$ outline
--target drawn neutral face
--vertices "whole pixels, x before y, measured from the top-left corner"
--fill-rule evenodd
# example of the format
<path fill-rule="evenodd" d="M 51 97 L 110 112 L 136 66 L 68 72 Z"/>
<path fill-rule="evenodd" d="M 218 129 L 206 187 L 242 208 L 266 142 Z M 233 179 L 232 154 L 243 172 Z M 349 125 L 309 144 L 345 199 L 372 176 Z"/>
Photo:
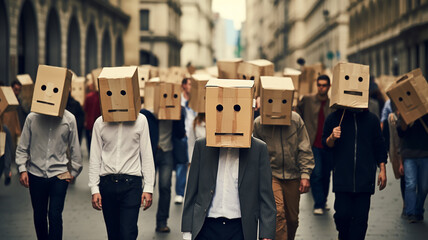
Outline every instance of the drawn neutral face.
<path fill-rule="evenodd" d="M 132 91 L 128 90 L 130 89 L 127 83 L 126 79 L 113 79 L 100 82 L 100 94 L 101 100 L 103 104 L 107 109 L 103 109 L 103 112 L 106 111 L 109 113 L 123 113 L 127 114 L 127 113 L 132 105 L 133 101 Z"/>
<path fill-rule="evenodd" d="M 180 107 L 182 105 L 180 104 L 181 98 L 180 85 L 178 84 L 166 83 L 162 83 L 160 86 L 160 109 L 164 109 L 166 112 L 168 109 L 172 109 Z"/>
<path fill-rule="evenodd" d="M 261 106 L 262 118 L 265 118 L 261 121 L 265 123 L 267 119 L 271 125 L 289 125 L 291 120 L 291 111 L 292 107 L 293 91 L 269 90 L 262 90 L 262 102 Z"/>

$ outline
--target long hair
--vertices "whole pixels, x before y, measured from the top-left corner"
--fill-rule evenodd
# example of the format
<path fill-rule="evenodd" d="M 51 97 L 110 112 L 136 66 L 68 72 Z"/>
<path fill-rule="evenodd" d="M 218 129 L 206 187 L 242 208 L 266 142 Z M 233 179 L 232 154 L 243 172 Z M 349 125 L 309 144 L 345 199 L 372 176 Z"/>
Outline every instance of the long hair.
<path fill-rule="evenodd" d="M 197 128 L 196 127 L 196 125 L 198 125 L 202 123 L 203 122 L 205 122 L 205 113 L 198 113 L 193 122 L 193 129 Z"/>

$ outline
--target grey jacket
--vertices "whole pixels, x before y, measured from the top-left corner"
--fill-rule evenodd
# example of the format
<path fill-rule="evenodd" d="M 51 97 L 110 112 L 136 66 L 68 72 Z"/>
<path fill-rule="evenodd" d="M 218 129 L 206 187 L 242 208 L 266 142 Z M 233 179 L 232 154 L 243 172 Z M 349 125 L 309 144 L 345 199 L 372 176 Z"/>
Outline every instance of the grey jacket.
<path fill-rule="evenodd" d="M 241 148 L 239 152 L 239 162 L 238 185 L 243 233 L 246 240 L 252 240 L 257 239 L 257 227 L 259 222 L 259 237 L 274 239 L 275 235 L 276 217 L 276 207 L 272 189 L 272 176 L 268 158 L 267 145 L 258 139 L 252 138 L 251 143 L 251 148 Z M 196 238 L 202 227 L 207 216 L 215 192 L 219 155 L 219 148 L 206 146 L 206 138 L 196 140 L 189 174 L 182 218 L 182 232 L 192 232 L 192 239 Z"/>

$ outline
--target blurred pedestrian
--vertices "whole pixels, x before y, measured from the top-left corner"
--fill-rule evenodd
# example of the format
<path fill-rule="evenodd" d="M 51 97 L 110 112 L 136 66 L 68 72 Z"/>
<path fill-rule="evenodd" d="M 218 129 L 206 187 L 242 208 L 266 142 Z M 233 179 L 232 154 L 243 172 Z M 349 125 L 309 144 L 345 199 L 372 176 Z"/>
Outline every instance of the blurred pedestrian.
<path fill-rule="evenodd" d="M 407 218 L 410 223 L 420 222 L 424 220 L 423 213 L 424 215 L 424 203 L 428 193 L 428 133 L 426 127 L 428 124 L 428 113 L 408 126 L 400 116 L 397 122 L 397 129 L 398 135 L 401 139 L 400 144 L 400 153 L 403 159 L 403 163 L 405 182 L 405 218 Z"/>
<path fill-rule="evenodd" d="M 317 79 L 317 93 L 314 95 L 305 95 L 299 102 L 296 109 L 302 118 L 305 124 L 309 137 L 315 161 L 315 166 L 312 172 L 310 180 L 312 194 L 314 201 L 314 207 L 313 214 L 320 215 L 324 214 L 324 210 L 330 210 L 327 206 L 327 199 L 329 191 L 331 166 L 331 160 L 332 161 L 330 152 L 325 150 L 322 144 L 322 135 L 325 118 L 331 113 L 330 100 L 327 94 L 330 88 L 330 78 L 326 75 L 320 75 Z"/>
<path fill-rule="evenodd" d="M 85 114 L 82 107 L 81 107 L 80 103 L 73 98 L 70 93 L 68 97 L 66 108 L 69 111 L 75 116 L 77 125 L 77 129 L 79 138 L 79 143 L 81 143 L 82 138 L 83 130 L 85 119 Z"/>
<path fill-rule="evenodd" d="M 192 158 L 195 143 L 197 139 L 206 137 L 206 130 L 205 117 L 205 113 L 198 113 L 194 120 L 189 133 L 188 138 L 189 156 L 189 160 L 193 159 Z"/>
<path fill-rule="evenodd" d="M 12 140 L 10 132 L 6 126 L 7 125 L 2 125 L 2 128 L 0 132 L 4 133 L 5 135 L 5 141 L 2 147 L 4 147 L 3 152 L 4 150 L 3 155 L 0 156 L 0 179 L 3 173 L 4 173 L 5 178 L 4 183 L 6 186 L 10 184 L 11 180 L 12 172 L 11 173 L 12 153 L 13 149 L 12 144 Z M 0 123 L 1 124 L 1 120 Z"/>
<path fill-rule="evenodd" d="M 84 123 L 86 134 L 86 141 L 87 145 L 88 155 L 90 155 L 90 149 L 93 126 L 93 125 L 95 121 L 101 114 L 99 93 L 96 91 L 94 83 L 90 83 L 88 86 L 88 92 L 85 97 L 84 106 L 83 108 L 85 113 L 85 125 Z"/>
<path fill-rule="evenodd" d="M 339 235 L 339 239 L 343 240 L 354 239 L 364 239 L 365 237 L 370 207 L 370 199 L 375 190 L 376 167 L 380 167 L 380 172 L 378 178 L 378 185 L 380 190 L 384 189 L 386 185 L 386 175 L 385 164 L 387 160 L 387 155 L 382 135 L 380 129 L 380 123 L 377 117 L 366 109 L 360 109 L 350 108 L 345 110 L 341 109 L 330 114 L 325 121 L 322 139 L 324 146 L 332 151 L 333 157 L 333 192 L 335 192 L 335 202 L 334 206 L 335 210 L 334 218 Z"/>
<path fill-rule="evenodd" d="M 277 211 L 276 220 L 276 232 L 275 239 L 283 239 L 294 240 L 298 226 L 298 222 L 300 195 L 309 191 L 310 185 L 310 176 L 315 165 L 309 137 L 304 123 L 299 114 L 290 110 L 291 114 L 291 125 L 261 125 L 261 115 L 255 119 L 254 125 L 253 136 L 266 142 L 270 159 L 270 163 L 272 174 L 272 186 L 276 204 Z"/>

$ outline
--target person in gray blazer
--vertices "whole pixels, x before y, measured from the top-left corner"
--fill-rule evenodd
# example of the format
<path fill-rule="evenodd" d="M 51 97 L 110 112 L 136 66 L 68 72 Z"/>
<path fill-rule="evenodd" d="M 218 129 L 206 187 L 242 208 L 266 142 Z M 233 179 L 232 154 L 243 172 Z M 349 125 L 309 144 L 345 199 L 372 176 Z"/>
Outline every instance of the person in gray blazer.
<path fill-rule="evenodd" d="M 196 141 L 189 174 L 182 218 L 182 230 L 184 239 L 200 240 L 221 239 L 246 240 L 257 239 L 257 229 L 260 239 L 275 239 L 276 209 L 272 188 L 272 176 L 266 144 L 260 140 L 251 137 L 251 148 L 243 148 L 207 147 L 205 137 Z"/>

